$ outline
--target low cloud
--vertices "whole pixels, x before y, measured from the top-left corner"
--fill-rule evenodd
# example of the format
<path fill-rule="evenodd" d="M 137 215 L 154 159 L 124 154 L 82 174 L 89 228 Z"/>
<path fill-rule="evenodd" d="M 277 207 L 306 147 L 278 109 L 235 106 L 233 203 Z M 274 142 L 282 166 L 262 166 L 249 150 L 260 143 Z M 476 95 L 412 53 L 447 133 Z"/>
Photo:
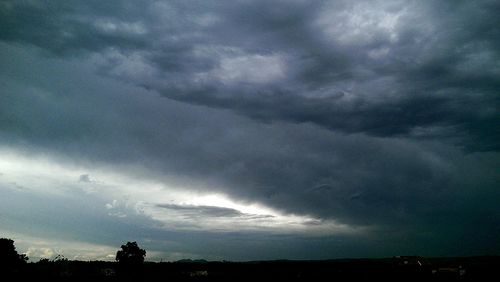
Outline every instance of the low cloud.
<path fill-rule="evenodd" d="M 89 175 L 87 174 L 82 174 L 81 176 L 80 174 L 79 181 L 80 182 L 86 183 L 90 183 L 92 182 Z"/>
<path fill-rule="evenodd" d="M 158 204 L 155 206 L 162 208 L 167 209 L 184 214 L 195 217 L 240 217 L 246 215 L 239 211 L 234 209 L 221 207 L 211 206 L 198 206 L 186 205 L 164 204 Z"/>

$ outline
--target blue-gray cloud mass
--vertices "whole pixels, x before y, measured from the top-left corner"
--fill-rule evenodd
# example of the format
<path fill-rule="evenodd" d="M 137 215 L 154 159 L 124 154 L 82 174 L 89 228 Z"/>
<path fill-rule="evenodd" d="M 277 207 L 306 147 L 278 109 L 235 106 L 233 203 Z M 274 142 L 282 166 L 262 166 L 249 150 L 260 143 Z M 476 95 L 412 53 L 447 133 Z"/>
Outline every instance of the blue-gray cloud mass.
<path fill-rule="evenodd" d="M 121 240 L 141 240 L 160 257 L 170 253 L 219 259 L 324 258 L 356 256 L 389 256 L 407 253 L 427 255 L 455 255 L 498 254 L 500 250 L 499 194 L 500 38 L 499 1 L 339 1 L 146 1 L 1 1 L 0 6 L 0 152 L 11 153 L 0 164 L 1 231 L 10 230 L 15 236 L 50 237 L 109 246 L 122 244 Z M 234 203 L 218 201 L 202 195 L 223 195 Z M 76 176 L 66 176 L 72 172 L 46 163 L 72 166 Z M 116 177 L 95 175 L 94 171 L 112 171 Z M 14 156 L 23 154 L 38 156 L 32 161 Z M 190 202 L 188 192 L 202 200 Z M 144 196 L 140 191 L 157 193 L 154 197 Z M 29 163 L 20 171 L 16 162 Z M 35 204 L 27 211 L 24 207 L 30 200 Z M 43 176 L 43 185 L 31 180 Z"/>

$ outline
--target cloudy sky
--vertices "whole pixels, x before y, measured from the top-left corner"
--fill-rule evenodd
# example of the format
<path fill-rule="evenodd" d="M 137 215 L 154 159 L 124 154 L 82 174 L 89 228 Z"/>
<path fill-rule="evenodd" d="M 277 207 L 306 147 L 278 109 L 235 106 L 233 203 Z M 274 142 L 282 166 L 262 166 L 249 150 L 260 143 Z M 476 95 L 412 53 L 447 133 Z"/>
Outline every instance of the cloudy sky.
<path fill-rule="evenodd" d="M 117 249 L 125 241 L 136 241 L 148 251 L 147 260 L 194 258 L 217 260 L 318 259 L 349 257 L 384 257 L 396 255 L 452 256 L 500 253 L 500 19 L 500 2 L 495 0 L 457 1 L 365 0 L 355 1 L 247 0 L 213 1 L 93 0 L 79 1 L 1 0 L 0 9 L 0 237 L 14 238 L 18 250 L 35 260 L 60 254 L 72 259 L 113 259 Z"/>

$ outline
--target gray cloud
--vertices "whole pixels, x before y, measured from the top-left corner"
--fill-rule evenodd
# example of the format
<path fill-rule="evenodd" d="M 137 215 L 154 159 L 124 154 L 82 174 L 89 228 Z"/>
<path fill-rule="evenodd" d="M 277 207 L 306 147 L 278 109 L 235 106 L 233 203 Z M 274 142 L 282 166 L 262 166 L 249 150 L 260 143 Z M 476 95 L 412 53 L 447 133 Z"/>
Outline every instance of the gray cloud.
<path fill-rule="evenodd" d="M 199 216 L 218 217 L 238 217 L 244 214 L 239 211 L 234 209 L 228 208 L 224 208 L 213 206 L 188 206 L 184 205 L 166 204 L 158 204 L 157 207 L 163 208 L 175 211 L 179 211 L 183 213 L 187 213 L 191 215 Z"/>
<path fill-rule="evenodd" d="M 86 183 L 90 183 L 92 182 L 89 175 L 87 174 L 82 174 L 81 176 L 80 174 L 79 181 L 80 182 Z"/>
<path fill-rule="evenodd" d="M 459 2 L 443 1 L 439 3 L 400 1 L 379 2 L 351 1 L 276 2 L 271 5 L 263 1 L 233 2 L 222 4 L 179 2 L 162 3 L 153 1 L 142 3 L 119 1 L 103 4 L 99 2 L 83 2 L 33 4 L 13 1 L 2 4 L 2 26 L 7 26 L 0 35 L 3 40 L 31 43 L 58 54 L 81 52 L 92 53 L 108 51 L 103 59 L 102 72 L 157 91 L 170 98 L 190 103 L 230 109 L 240 114 L 265 121 L 283 120 L 299 123 L 310 122 L 344 133 L 362 133 L 378 136 L 413 136 L 417 131 L 420 138 L 448 138 L 472 151 L 497 151 L 498 129 L 495 125 L 499 100 L 495 90 L 499 87 L 498 73 L 499 47 L 495 3 L 491 1 Z M 225 60 L 236 60 L 231 67 L 267 69 L 273 62 L 272 57 L 282 56 L 283 77 L 263 83 L 245 83 L 250 77 L 244 73 L 229 81 L 219 76 Z M 151 68 L 154 73 L 139 75 L 123 71 L 123 61 L 132 59 Z M 262 56 L 262 62 L 253 62 L 256 56 Z M 357 17 L 364 17 L 365 22 L 356 22 Z M 204 73 L 205 79 L 192 80 Z M 232 68 L 221 72 L 239 72 Z"/>
<path fill-rule="evenodd" d="M 158 204 L 155 206 L 162 208 L 174 211 L 180 212 L 180 213 L 190 217 L 226 217 L 249 218 L 253 219 L 258 218 L 265 218 L 274 217 L 271 215 L 260 215 L 244 213 L 234 209 L 230 208 L 226 208 L 214 206 L 205 206 L 203 205 L 199 206 L 187 205 L 165 204 Z"/>
<path fill-rule="evenodd" d="M 496 1 L 457 2 L 369 1 L 252 1 L 204 2 L 174 1 L 167 3 L 155 1 L 67 1 L 63 3 L 4 1 L 0 7 L 0 40 L 2 73 L 0 82 L 5 94 L 0 95 L 0 144 L 34 152 L 51 154 L 78 162 L 115 166 L 134 177 L 169 181 L 194 190 L 221 192 L 241 202 L 265 204 L 286 213 L 311 215 L 344 223 L 378 228 L 377 239 L 392 231 L 417 245 L 421 240 L 458 242 L 463 238 L 484 238 L 478 249 L 487 250 L 487 244 L 498 250 L 493 234 L 498 234 L 498 220 L 490 216 L 499 212 L 495 202 L 498 161 L 498 133 L 499 43 Z M 208 207 L 162 206 L 169 209 L 212 216 L 240 216 L 236 210 Z M 399 249 L 385 242 L 387 249 Z"/>
<path fill-rule="evenodd" d="M 2 111 L 10 117 L 15 128 L 4 127 L 3 140 L 23 140 L 35 146 L 33 150 L 48 149 L 78 158 L 104 161 L 126 168 L 126 163 L 133 164 L 142 163 L 155 178 L 164 173 L 179 178 L 180 183 L 189 183 L 195 187 L 207 186 L 215 187 L 238 198 L 264 202 L 289 212 L 312 213 L 327 217 L 331 216 L 349 222 L 367 224 L 383 221 L 389 222 L 400 217 L 412 216 L 419 213 L 421 202 L 428 202 L 439 207 L 453 192 L 453 183 L 462 177 L 456 171 L 460 160 L 466 161 L 459 149 L 437 143 L 399 139 L 378 138 L 362 135 L 345 136 L 307 124 L 298 125 L 281 123 L 261 124 L 226 113 L 181 104 L 124 88 L 110 82 L 65 93 L 68 84 L 78 83 L 79 79 L 96 81 L 100 80 L 84 72 L 49 84 L 56 89 L 49 92 L 27 89 L 23 86 L 6 84 L 8 94 L 3 96 Z M 45 62 L 44 66 L 62 72 L 51 77 L 73 72 L 75 68 L 66 64 Z M 494 179 L 479 172 L 469 175 L 472 179 L 484 178 L 485 184 L 493 185 Z M 479 155 L 468 159 L 471 167 L 484 162 Z M 28 77 L 34 77 L 40 70 L 32 68 Z M 486 159 L 495 159 L 494 155 L 484 155 Z M 131 114 L 141 112 L 141 117 Z M 23 111 L 30 106 L 31 111 Z"/>

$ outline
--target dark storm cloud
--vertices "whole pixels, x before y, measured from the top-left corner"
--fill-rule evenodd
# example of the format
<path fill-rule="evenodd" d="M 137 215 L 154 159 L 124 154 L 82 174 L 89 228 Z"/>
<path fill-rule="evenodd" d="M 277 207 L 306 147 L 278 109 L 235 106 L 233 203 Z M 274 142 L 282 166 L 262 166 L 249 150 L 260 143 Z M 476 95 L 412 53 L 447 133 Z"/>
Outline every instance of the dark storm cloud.
<path fill-rule="evenodd" d="M 123 28 L 110 26 L 110 29 L 103 28 L 107 22 L 120 18 L 126 18 L 132 21 L 136 18 L 133 12 L 139 7 L 132 2 L 124 6 L 119 3 L 123 1 L 111 1 L 104 3 L 97 1 L 89 1 L 85 2 L 77 1 L 56 2 L 52 1 L 3 1 L 0 7 L 1 18 L 0 23 L 4 28 L 0 34 L 2 40 L 22 42 L 38 46 L 60 55 L 69 55 L 79 51 L 98 51 L 111 46 L 119 46 L 124 49 L 146 47 L 145 36 L 140 36 L 141 32 L 125 32 Z M 124 28 L 134 31 L 134 22 Z"/>
<path fill-rule="evenodd" d="M 3 1 L 0 7 L 0 36 L 3 93 L 0 97 L 0 136 L 2 144 L 57 154 L 67 158 L 116 166 L 133 176 L 175 181 L 184 187 L 221 192 L 243 202 L 258 202 L 287 213 L 311 215 L 344 223 L 378 228 L 378 238 L 401 237 L 419 246 L 447 240 L 456 243 L 465 238 L 485 251 L 499 232 L 497 214 L 498 153 L 499 75 L 498 3 L 494 1 L 330 1 L 230 1 L 226 2 L 186 1 L 75 1 L 55 2 Z M 215 216 L 238 217 L 238 211 L 225 208 L 169 206 L 163 208 Z"/>
<path fill-rule="evenodd" d="M 498 65 L 500 45 L 497 16 L 498 5 L 493 1 L 457 2 L 444 0 L 439 3 L 400 1 L 378 2 L 374 5 L 368 1 L 275 1 L 231 1 L 227 3 L 214 3 L 175 1 L 166 3 L 153 1 L 74 2 L 60 4 L 11 1 L 2 5 L 2 26 L 7 26 L 0 35 L 4 40 L 27 42 L 57 53 L 77 51 L 97 52 L 112 49 L 128 58 L 139 52 L 144 63 L 157 71 L 150 76 L 133 76 L 112 70 L 121 60 L 114 57 L 102 64 L 103 72 L 159 92 L 165 96 L 185 102 L 231 109 L 241 114 L 264 121 L 282 120 L 300 123 L 311 122 L 344 133 L 364 133 L 377 136 L 417 136 L 421 138 L 448 138 L 472 151 L 498 150 L 499 130 L 495 122 L 500 102 L 497 93 L 500 86 Z M 241 57 L 249 59 L 240 63 L 240 68 L 253 68 L 245 63 L 260 55 L 268 59 L 279 55 L 283 64 L 283 77 L 261 83 L 245 83 L 245 73 L 233 81 L 224 81 L 216 74 L 222 60 Z M 394 26 L 367 27 L 360 23 L 348 24 L 356 16 L 365 18 L 366 23 L 375 25 L 393 16 Z M 350 29 L 367 29 L 349 38 Z M 209 74 L 204 80 L 192 81 L 202 73 Z M 265 72 L 266 64 L 254 66 Z M 344 26 L 343 34 L 336 30 L 336 26 Z"/>
<path fill-rule="evenodd" d="M 376 138 L 357 134 L 345 136 L 307 124 L 298 125 L 282 123 L 259 124 L 228 113 L 174 102 L 103 80 L 88 73 L 84 64 L 46 60 L 37 67 L 32 65 L 27 69 L 20 66 L 11 68 L 12 76 L 30 80 L 28 86 L 7 80 L 2 81 L 6 94 L 1 96 L 0 111 L 5 117 L 2 134 L 3 144 L 17 144 L 21 140 L 38 150 L 48 150 L 83 160 L 104 161 L 127 170 L 127 165 L 141 164 L 140 172 L 156 178 L 177 176 L 182 186 L 202 187 L 215 187 L 237 199 L 261 202 L 286 212 L 317 215 L 326 218 L 334 218 L 348 223 L 366 225 L 383 223 L 422 215 L 420 203 L 425 202 L 434 207 L 443 205 L 451 197 L 461 198 L 463 191 L 454 189 L 454 184 L 466 175 L 472 179 L 482 178 L 486 190 L 493 189 L 495 177 L 479 172 L 461 175 L 456 172 L 459 160 L 465 163 L 459 149 L 443 145 L 402 139 Z M 6 56 L 16 62 L 35 59 L 30 52 L 4 48 Z M 473 167 L 482 163 L 481 159 L 471 158 L 467 161 Z M 51 69 L 50 73 L 40 76 L 44 69 Z M 139 175 L 138 170 L 134 169 L 130 175 Z M 92 85 L 84 85 L 84 81 L 93 81 Z"/>
<path fill-rule="evenodd" d="M 285 211 L 334 217 L 347 222 L 365 224 L 397 217 L 400 209 L 406 205 L 411 209 L 420 201 L 430 197 L 429 192 L 441 188 L 446 189 L 450 176 L 448 160 L 453 149 L 418 145 L 411 141 L 373 138 L 362 135 L 345 136 L 310 125 L 298 125 L 281 123 L 261 124 L 223 112 L 180 104 L 116 84 L 108 83 L 86 72 L 83 64 L 68 64 L 49 60 L 38 66 L 16 71 L 14 66 L 11 71 L 12 76 L 30 80 L 30 87 L 8 80 L 2 82 L 6 91 L 1 98 L 0 107 L 4 122 L 2 136 L 4 143 L 16 144 L 21 140 L 35 146 L 34 150 L 48 149 L 77 158 L 108 162 L 121 167 L 139 163 L 152 172 L 152 177 L 160 177 L 164 172 L 181 178 L 180 183 L 192 183 L 194 187 L 214 187 L 236 198 L 265 203 Z M 32 54 L 4 48 L 8 57 L 32 60 Z M 93 81 L 92 85 L 72 89 L 74 85 L 81 85 L 86 81 Z M 44 68 L 51 69 L 51 73 L 40 77 Z M 376 214 L 366 211 L 376 207 L 380 212 Z"/>

